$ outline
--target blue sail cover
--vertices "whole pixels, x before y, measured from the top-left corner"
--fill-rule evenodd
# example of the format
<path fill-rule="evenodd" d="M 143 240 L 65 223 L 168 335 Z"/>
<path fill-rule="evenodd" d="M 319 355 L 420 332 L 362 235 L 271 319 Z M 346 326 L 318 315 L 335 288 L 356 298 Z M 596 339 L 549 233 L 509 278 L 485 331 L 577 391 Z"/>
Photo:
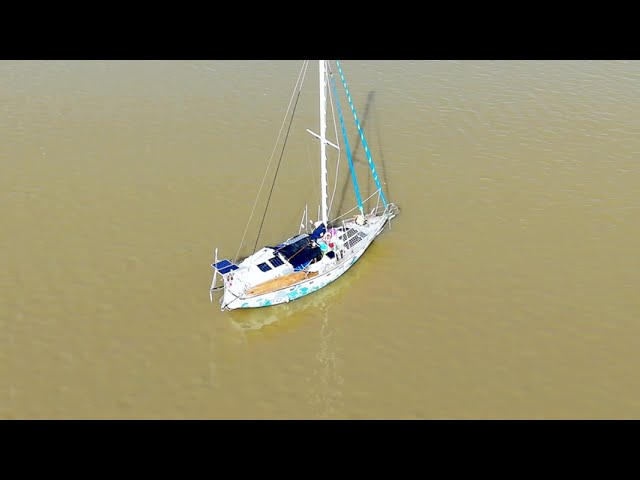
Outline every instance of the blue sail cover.
<path fill-rule="evenodd" d="M 309 238 L 312 240 L 317 240 L 321 238 L 326 232 L 326 227 L 323 222 L 310 234 Z"/>
<path fill-rule="evenodd" d="M 311 242 L 311 236 L 305 237 L 295 242 L 277 249 L 280 254 L 284 256 L 287 261 L 297 270 L 303 268 L 312 261 L 321 259 L 323 254 L 321 249 Z"/>
<path fill-rule="evenodd" d="M 288 258 L 289 263 L 293 266 L 296 271 L 303 268 L 310 263 L 322 259 L 323 254 L 321 249 L 319 247 L 312 244 L 309 244 L 304 247 L 296 254 L 289 259 Z"/>

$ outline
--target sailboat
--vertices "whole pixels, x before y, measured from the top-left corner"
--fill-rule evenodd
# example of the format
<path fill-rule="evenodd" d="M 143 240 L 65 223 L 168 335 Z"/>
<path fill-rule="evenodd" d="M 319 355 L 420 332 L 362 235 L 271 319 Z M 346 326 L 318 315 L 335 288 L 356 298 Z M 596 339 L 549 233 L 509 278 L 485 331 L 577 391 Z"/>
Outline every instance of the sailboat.
<path fill-rule="evenodd" d="M 309 133 L 319 140 L 320 154 L 320 193 L 319 218 L 313 221 L 308 218 L 308 207 L 304 207 L 301 225 L 298 233 L 273 246 L 264 246 L 242 260 L 219 259 L 217 247 L 214 252 L 213 277 L 210 289 L 210 301 L 214 301 L 214 294 L 222 292 L 219 300 L 222 311 L 246 308 L 266 307 L 293 301 L 330 285 L 351 268 L 363 255 L 375 239 L 382 233 L 399 211 L 397 205 L 387 201 L 353 103 L 340 61 L 333 62 L 339 75 L 367 160 L 371 175 L 377 188 L 371 196 L 363 201 L 360 193 L 335 79 L 332 63 L 326 60 L 319 60 L 319 134 L 307 129 Z M 336 218 L 330 218 L 330 207 L 328 203 L 328 187 L 327 146 L 342 151 L 338 139 L 332 141 L 327 138 L 327 100 L 332 100 L 339 117 L 357 206 Z M 369 211 L 364 210 L 365 201 L 375 202 L 375 206 Z M 303 66 L 305 73 L 308 61 Z"/>

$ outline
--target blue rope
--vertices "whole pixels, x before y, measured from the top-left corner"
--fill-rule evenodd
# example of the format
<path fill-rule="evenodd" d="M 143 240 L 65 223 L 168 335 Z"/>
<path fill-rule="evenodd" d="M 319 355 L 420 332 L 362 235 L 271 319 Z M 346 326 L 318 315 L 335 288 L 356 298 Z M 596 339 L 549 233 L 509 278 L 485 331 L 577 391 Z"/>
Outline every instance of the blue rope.
<path fill-rule="evenodd" d="M 358 204 L 359 209 L 361 214 L 364 215 L 363 205 L 358 185 L 350 148 L 349 145 L 348 138 L 342 114 L 337 90 L 333 76 L 331 74 L 331 83 L 333 88 L 336 104 L 341 125 L 350 168 L 352 181 L 354 186 L 354 189 Z"/>
<path fill-rule="evenodd" d="M 387 204 L 373 161 L 356 113 L 347 85 L 345 78 L 338 60 L 335 60 L 342 80 L 349 104 L 351 108 L 355 122 L 357 128 L 367 157 L 369 166 L 371 170 L 373 178 L 379 190 L 381 198 L 386 209 Z"/>

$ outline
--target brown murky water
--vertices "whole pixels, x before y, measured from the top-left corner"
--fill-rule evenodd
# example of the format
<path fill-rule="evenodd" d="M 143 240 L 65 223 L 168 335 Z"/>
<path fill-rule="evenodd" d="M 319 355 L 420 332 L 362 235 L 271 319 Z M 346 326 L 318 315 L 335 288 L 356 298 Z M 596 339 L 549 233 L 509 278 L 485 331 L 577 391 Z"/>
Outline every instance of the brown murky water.
<path fill-rule="evenodd" d="M 208 300 L 213 249 L 218 246 L 222 257 L 234 257 L 248 220 L 300 65 L 297 61 L 0 61 L 0 220 L 0 418 L 339 419 L 640 418 L 640 295 L 640 166 L 640 62 L 606 61 L 344 61 L 343 65 L 376 165 L 401 213 L 360 262 L 332 286 L 290 304 L 266 309 L 223 313 Z M 308 172 L 317 155 L 315 139 L 307 135 L 290 139 L 300 162 L 283 163 L 259 243 L 270 244 L 297 230 L 302 207 L 317 191 L 317 177 Z M 256 224 L 248 230 L 244 253 L 254 247 Z M 357 157 L 360 178 L 367 179 L 361 147 Z M 293 127 L 317 130 L 315 117 Z"/>

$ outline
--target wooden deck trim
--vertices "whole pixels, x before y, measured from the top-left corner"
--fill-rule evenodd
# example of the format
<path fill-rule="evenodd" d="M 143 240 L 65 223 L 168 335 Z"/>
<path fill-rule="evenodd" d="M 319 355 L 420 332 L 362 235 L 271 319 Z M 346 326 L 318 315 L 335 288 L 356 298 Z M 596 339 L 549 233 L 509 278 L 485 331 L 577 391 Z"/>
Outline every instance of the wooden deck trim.
<path fill-rule="evenodd" d="M 272 279 L 257 285 L 251 289 L 247 291 L 247 297 L 251 297 L 273 292 L 293 285 L 300 282 L 314 277 L 318 275 L 318 272 L 312 272 L 298 271 Z"/>

